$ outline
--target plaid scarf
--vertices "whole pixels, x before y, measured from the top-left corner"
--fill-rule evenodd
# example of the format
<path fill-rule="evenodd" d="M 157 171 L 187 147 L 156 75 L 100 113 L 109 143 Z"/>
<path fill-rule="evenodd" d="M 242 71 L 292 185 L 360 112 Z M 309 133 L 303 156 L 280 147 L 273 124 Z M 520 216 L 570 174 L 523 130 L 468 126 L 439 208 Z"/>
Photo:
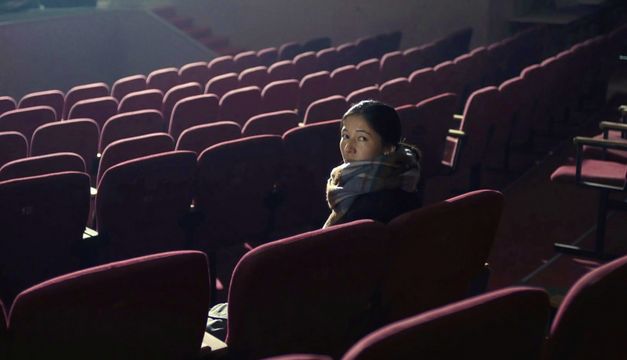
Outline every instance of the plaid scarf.
<path fill-rule="evenodd" d="M 411 193 L 416 191 L 420 175 L 420 165 L 414 153 L 406 147 L 398 146 L 396 151 L 388 155 L 382 155 L 370 161 L 357 161 L 343 164 L 333 169 L 327 183 L 326 196 L 329 207 L 332 211 L 323 228 L 334 224 L 344 216 L 356 198 L 360 195 L 381 190 L 400 189 Z"/>

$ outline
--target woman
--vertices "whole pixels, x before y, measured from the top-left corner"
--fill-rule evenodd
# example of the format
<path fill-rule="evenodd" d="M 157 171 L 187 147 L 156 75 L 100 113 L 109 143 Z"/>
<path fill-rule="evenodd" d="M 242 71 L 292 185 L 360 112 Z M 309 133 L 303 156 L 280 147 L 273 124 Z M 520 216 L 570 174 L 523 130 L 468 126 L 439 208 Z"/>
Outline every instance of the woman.
<path fill-rule="evenodd" d="M 417 190 L 420 175 L 419 152 L 415 147 L 402 143 L 400 118 L 394 108 L 375 100 L 364 100 L 352 106 L 343 116 L 341 132 L 340 149 L 344 163 L 332 170 L 327 185 L 327 201 L 332 212 L 323 227 L 362 219 L 370 219 L 386 222 L 403 213 L 421 206 Z"/>

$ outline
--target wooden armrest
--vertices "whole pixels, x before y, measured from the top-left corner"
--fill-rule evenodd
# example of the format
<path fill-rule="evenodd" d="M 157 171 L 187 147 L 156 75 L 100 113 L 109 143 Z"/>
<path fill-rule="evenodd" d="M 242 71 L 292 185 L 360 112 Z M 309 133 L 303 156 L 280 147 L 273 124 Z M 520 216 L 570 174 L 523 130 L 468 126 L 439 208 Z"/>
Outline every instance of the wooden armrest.
<path fill-rule="evenodd" d="M 91 238 L 96 237 L 98 236 L 98 232 L 88 227 L 86 227 L 83 233 L 83 239 Z"/>
<path fill-rule="evenodd" d="M 577 147 L 580 147 L 584 145 L 600 147 L 605 148 L 623 150 L 627 150 L 627 142 L 623 141 L 619 141 L 606 139 L 597 139 L 585 137 L 576 137 L 572 140 Z"/>
<path fill-rule="evenodd" d="M 463 115 L 459 114 L 454 114 L 453 117 L 456 120 L 462 121 L 464 119 Z"/>
<path fill-rule="evenodd" d="M 608 130 L 612 130 L 627 131 L 627 123 L 621 123 L 605 121 L 603 121 L 599 124 L 599 128 L 603 130 L 608 129 Z"/>
<path fill-rule="evenodd" d="M 97 195 L 97 189 L 93 187 L 90 187 L 90 196 L 94 197 L 95 196 Z"/>
<path fill-rule="evenodd" d="M 458 138 L 462 138 L 466 136 L 465 132 L 460 130 L 453 129 L 449 129 L 448 131 L 448 135 L 454 137 Z"/>

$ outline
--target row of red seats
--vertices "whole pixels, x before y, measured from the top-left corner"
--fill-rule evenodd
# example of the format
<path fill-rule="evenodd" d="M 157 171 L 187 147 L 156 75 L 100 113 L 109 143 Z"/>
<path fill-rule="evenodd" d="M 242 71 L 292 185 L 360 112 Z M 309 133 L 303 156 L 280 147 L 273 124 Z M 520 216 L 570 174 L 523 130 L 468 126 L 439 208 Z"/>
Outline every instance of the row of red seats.
<path fill-rule="evenodd" d="M 593 270 L 575 283 L 562 302 L 550 326 L 548 297 L 544 291 L 536 288 L 508 288 L 464 300 L 473 277 L 482 267 L 495 234 L 503 198 L 492 191 L 480 191 L 400 216 L 386 226 L 369 221 L 361 221 L 307 233 L 270 243 L 253 250 L 240 260 L 234 272 L 229 297 L 229 319 L 226 345 L 203 333 L 210 296 L 206 257 L 201 252 L 183 251 L 157 254 L 104 265 L 51 279 L 22 292 L 7 311 L 0 301 L 0 355 L 9 359 L 26 359 L 43 356 L 61 357 L 70 359 L 151 357 L 169 359 L 225 356 L 241 359 L 256 359 L 273 356 L 273 360 L 382 359 L 481 357 L 489 359 L 554 359 L 621 358 L 625 353 L 624 344 L 627 296 L 622 290 L 627 274 L 627 256 Z M 214 353 L 204 353 L 200 346 L 215 345 Z M 452 218 L 458 226 L 450 226 Z"/>
<path fill-rule="evenodd" d="M 303 350 L 339 354 L 351 341 L 384 324 L 466 297 L 471 282 L 481 273 L 493 242 L 503 203 L 502 194 L 492 191 L 480 191 L 400 216 L 388 225 L 365 220 L 302 234 L 261 246 L 246 255 L 235 269 L 229 299 L 229 333 L 227 341 L 236 358 L 254 358 L 293 351 L 308 338 L 320 346 Z M 5 327 L 0 328 L 0 341 L 7 341 L 13 356 L 30 358 L 41 351 L 54 358 L 59 350 L 66 358 L 74 358 L 94 348 L 86 345 L 108 338 L 111 342 L 94 356 L 116 357 L 129 351 L 144 351 L 142 343 L 155 347 L 148 353 L 159 354 L 158 348 L 167 345 L 170 349 L 155 357 L 168 358 L 174 352 L 199 350 L 210 295 L 206 260 L 202 253 L 188 252 L 154 256 L 111 264 L 54 279 L 21 292 L 13 303 L 8 324 L 9 341 L 5 335 Z M 38 210 L 58 204 L 62 197 L 58 189 L 59 181 L 43 182 L 41 176 L 13 181 L 14 187 L 30 185 L 30 189 L 38 189 L 39 197 L 30 194 L 33 212 L 16 216 L 16 211 L 6 211 L 13 222 L 4 217 L 8 230 L 17 229 L 29 219 L 35 220 L 50 237 L 47 252 L 38 247 L 16 251 L 21 242 L 10 247 L 11 253 L 1 252 L 6 276 L 16 278 L 55 268 L 40 266 L 39 257 L 54 258 L 45 265 L 60 264 L 69 239 L 77 240 L 75 232 L 63 235 L 53 222 L 73 209 L 61 206 L 55 214 L 43 214 Z M 48 175 L 50 179 L 64 179 L 65 186 L 82 177 L 80 173 L 59 173 Z M 143 212 L 144 223 L 138 221 L 137 226 L 149 226 L 160 218 L 155 212 Z M 269 318 L 274 318 L 274 333 L 259 332 Z M 134 325 L 117 332 L 115 322 L 126 323 L 132 317 Z M 29 342 L 30 336 L 41 337 L 38 346 L 20 346 Z M 32 267 L 31 271 L 15 272 L 17 263 Z M 37 231 L 28 231 L 22 240 L 32 242 Z M 46 294 L 52 295 L 60 290 L 57 300 L 43 300 Z M 297 317 L 307 326 L 301 329 L 293 325 Z M 142 181 L 135 181 L 125 191 L 132 192 Z M 154 276 L 150 269 L 166 272 L 161 276 Z M 158 316 L 164 305 L 169 307 L 166 315 Z M 100 306 L 100 311 L 92 314 L 91 305 Z M 266 311 L 272 304 L 278 308 L 276 313 Z M 173 330 L 181 333 L 164 341 Z M 439 271 L 432 271 L 445 263 L 450 265 Z M 455 219 L 457 227 L 448 226 L 450 219 Z M 76 319 L 82 319 L 82 326 L 77 329 Z M 157 270 L 160 263 L 167 263 L 163 270 Z M 87 335 L 92 341 L 77 341 Z M 178 326 L 167 326 L 177 318 Z M 51 331 L 51 337 L 43 336 L 45 331 Z M 148 294 L 153 300 L 141 301 Z M 420 243 L 413 241 L 416 237 L 423 239 Z M 43 196 L 48 200 L 33 201 Z M 132 350 L 122 344 L 132 344 Z M 27 255 L 31 260 L 23 263 Z"/>

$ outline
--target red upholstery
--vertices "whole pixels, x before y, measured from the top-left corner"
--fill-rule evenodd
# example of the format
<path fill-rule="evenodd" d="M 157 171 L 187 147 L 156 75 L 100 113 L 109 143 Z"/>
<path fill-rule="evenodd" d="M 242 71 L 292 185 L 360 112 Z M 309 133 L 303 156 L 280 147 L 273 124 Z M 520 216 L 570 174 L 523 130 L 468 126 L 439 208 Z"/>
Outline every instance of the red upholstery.
<path fill-rule="evenodd" d="M 378 280 L 383 269 L 381 258 L 386 237 L 383 225 L 365 220 L 302 234 L 263 245 L 252 250 L 243 257 L 234 270 L 229 293 L 229 317 L 227 341 L 229 352 L 239 359 L 256 359 L 268 356 L 291 353 L 319 353 L 337 356 L 344 352 L 352 343 L 365 334 L 372 325 L 370 315 Z M 269 321 L 274 324 L 272 332 L 264 331 Z"/>
<path fill-rule="evenodd" d="M 240 87 L 251 86 L 257 86 L 263 88 L 269 81 L 269 75 L 265 66 L 258 66 L 243 70 L 239 75 L 238 79 Z"/>
<path fill-rule="evenodd" d="M 199 155 L 206 149 L 222 142 L 238 139 L 241 137 L 241 127 L 237 123 L 230 121 L 220 121 L 207 124 L 198 125 L 190 127 L 183 131 L 179 137 L 176 146 L 176 150 L 186 150 L 193 151 Z"/>
<path fill-rule="evenodd" d="M 120 163 L 107 169 L 99 182 L 96 200 L 96 213 L 99 235 L 106 240 L 105 259 L 111 261 L 163 251 L 184 249 L 187 245 L 184 232 L 180 224 L 182 218 L 189 210 L 192 198 L 192 183 L 196 165 L 196 153 L 185 151 L 174 151 L 142 157 Z"/>
<path fill-rule="evenodd" d="M 74 248 L 82 239 L 82 235 L 86 225 L 89 208 L 89 175 L 72 171 L 10 180 L 0 183 L 0 196 L 3 200 L 0 209 L 0 224 L 3 240 L 0 244 L 0 262 L 2 269 L 0 285 L 0 297 L 9 304 L 19 292 L 41 281 L 78 269 L 78 259 Z"/>
<path fill-rule="evenodd" d="M 207 270 L 207 260 L 203 253 L 188 251 L 180 251 L 153 255 L 107 264 L 58 277 L 35 286 L 20 294 L 11 311 L 11 331 L 14 359 L 40 358 L 45 357 L 71 359 L 128 359 L 133 358 L 184 359 L 197 357 L 203 336 L 210 299 Z"/>
<path fill-rule="evenodd" d="M 498 359 L 536 359 L 540 358 L 544 336 L 544 330 L 548 321 L 549 305 L 547 293 L 543 289 L 522 287 L 514 287 L 492 292 L 411 317 L 388 325 L 368 335 L 353 346 L 343 358 L 345 360 L 359 360 L 393 358 L 398 359 L 458 359 L 465 358 Z"/>
<path fill-rule="evenodd" d="M 433 97 L 440 94 L 439 89 L 437 89 L 437 82 L 436 75 L 432 68 L 425 68 L 412 72 L 408 80 L 409 80 L 411 86 L 414 100 L 417 102 Z"/>
<path fill-rule="evenodd" d="M 262 65 L 260 60 L 257 57 L 257 53 L 254 51 L 244 51 L 234 56 L 233 60 L 236 67 L 236 71 L 240 72 L 244 70 Z"/>
<path fill-rule="evenodd" d="M 229 55 L 217 57 L 210 61 L 208 65 L 209 73 L 208 77 L 210 80 L 215 77 L 221 75 L 234 72 L 237 73 L 238 71 L 236 66 L 234 62 L 233 56 Z"/>
<path fill-rule="evenodd" d="M 16 104 L 15 100 L 11 97 L 7 96 L 0 96 L 0 115 L 8 111 L 16 109 Z"/>
<path fill-rule="evenodd" d="M 361 79 L 355 65 L 345 65 L 334 70 L 330 75 L 331 79 L 330 90 L 333 95 L 341 95 L 345 96 L 355 90 L 373 84 L 370 84 Z"/>
<path fill-rule="evenodd" d="M 169 120 L 171 116 L 173 109 L 178 102 L 186 98 L 194 96 L 200 95 L 204 92 L 199 83 L 193 82 L 188 82 L 173 87 L 163 96 L 163 100 L 162 105 L 160 109 L 163 115 L 163 119 Z"/>
<path fill-rule="evenodd" d="M 162 107 L 163 97 L 164 96 L 161 90 L 157 89 L 149 89 L 127 94 L 119 103 L 118 109 L 118 113 L 123 113 L 144 110 L 154 110 L 161 111 Z"/>
<path fill-rule="evenodd" d="M 348 104 L 345 98 L 339 95 L 335 95 L 317 100 L 311 103 L 308 107 L 304 117 L 304 124 L 311 124 L 331 120 L 341 119 L 343 115 L 348 109 Z"/>
<path fill-rule="evenodd" d="M 204 85 L 209 79 L 209 72 L 208 63 L 203 61 L 189 63 L 181 67 L 178 71 L 179 77 L 182 84 L 193 82 Z"/>
<path fill-rule="evenodd" d="M 387 53 L 381 58 L 380 67 L 380 83 L 383 83 L 389 80 L 408 75 L 407 74 L 407 67 L 405 58 L 402 52 L 397 51 Z"/>
<path fill-rule="evenodd" d="M 289 130 L 283 136 L 285 152 L 285 163 L 279 185 L 283 200 L 277 211 L 277 227 L 280 233 L 294 234 L 306 230 L 320 228 L 330 213 L 325 198 L 326 182 L 332 169 L 342 163 L 340 152 L 338 146 L 341 125 L 341 121 L 335 120 L 305 126 Z"/>
<path fill-rule="evenodd" d="M 363 79 L 364 82 L 370 85 L 379 84 L 380 68 L 380 63 L 378 59 L 369 59 L 361 62 L 356 66 L 359 78 Z"/>
<path fill-rule="evenodd" d="M 310 104 L 319 99 L 333 95 L 330 86 L 331 86 L 330 73 L 327 71 L 321 71 L 305 76 L 300 82 L 300 99 L 298 109 L 299 114 L 303 117 Z"/>
<path fill-rule="evenodd" d="M 53 108 L 46 106 L 36 106 L 31 108 L 18 109 L 6 112 L 0 116 L 0 132 L 11 131 L 16 131 L 22 134 L 30 142 L 33 133 L 39 126 L 56 121 L 56 115 Z"/>
<path fill-rule="evenodd" d="M 273 47 L 269 47 L 271 48 L 266 48 L 262 49 L 257 52 L 257 57 L 260 61 L 260 65 L 265 66 L 269 66 L 273 63 L 277 61 L 278 55 L 278 50 Z"/>
<path fill-rule="evenodd" d="M 5 164 L 11 161 L 22 158 L 26 157 L 28 154 L 28 142 L 26 138 L 21 133 L 13 131 L 4 131 L 0 133 L 0 167 Z"/>
<path fill-rule="evenodd" d="M 350 43 L 345 43 L 337 47 L 338 58 L 338 62 L 337 66 L 340 67 L 351 64 L 355 64 L 357 62 L 356 57 L 356 44 L 348 42 Z"/>
<path fill-rule="evenodd" d="M 82 100 L 104 97 L 109 96 L 109 88 L 107 84 L 100 82 L 98 83 L 94 83 L 76 86 L 70 89 L 65 95 L 65 104 L 63 114 L 63 119 L 67 119 L 70 111 L 73 106 L 78 102 Z"/>
<path fill-rule="evenodd" d="M 106 97 L 102 97 L 84 100 L 79 101 L 72 106 L 67 118 L 72 119 L 86 118 L 94 120 L 98 124 L 99 128 L 102 128 L 107 120 L 118 113 L 118 103 L 116 99 L 107 95 Z"/>
<path fill-rule="evenodd" d="M 624 285 L 627 278 L 627 257 L 623 257 L 601 266 L 582 277 L 571 288 L 562 302 L 552 324 L 550 332 L 548 346 L 550 359 L 587 359 L 592 358 L 619 359 L 625 356 L 625 347 L 622 341 L 627 335 L 624 324 L 627 319 L 627 314 L 624 305 L 627 300 L 627 291 Z"/>
<path fill-rule="evenodd" d="M 89 173 L 91 173 L 98 149 L 99 133 L 98 125 L 95 121 L 88 119 L 75 119 L 51 123 L 40 126 L 33 134 L 30 152 L 30 156 L 35 156 L 61 152 L 70 152 L 75 153 L 81 156 Z"/>
<path fill-rule="evenodd" d="M 295 57 L 292 62 L 294 67 L 295 77 L 296 79 L 300 79 L 306 75 L 312 73 L 319 71 L 320 67 L 319 66 L 318 59 L 314 51 L 308 51 L 300 54 Z"/>
<path fill-rule="evenodd" d="M 497 191 L 481 190 L 462 195 L 437 204 L 404 214 L 391 221 L 388 225 L 394 235 L 388 242 L 390 258 L 383 283 L 382 298 L 382 315 L 386 322 L 396 321 L 415 314 L 461 299 L 467 294 L 471 282 L 483 269 L 494 240 L 503 205 L 503 195 Z"/>
<path fill-rule="evenodd" d="M 140 74 L 138 75 L 133 75 L 118 79 L 113 85 L 111 91 L 111 95 L 119 101 L 125 96 L 130 93 L 145 90 L 147 85 L 146 82 L 146 76 Z"/>
<path fill-rule="evenodd" d="M 271 84 L 266 85 L 261 94 L 262 97 L 261 112 L 270 112 L 282 110 L 294 110 L 298 108 L 299 100 L 299 84 L 298 80 L 292 79 L 290 80 L 282 80 L 270 83 Z"/>
<path fill-rule="evenodd" d="M 213 94 L 205 94 L 190 97 L 180 100 L 175 106 L 169 121 L 168 132 L 172 135 L 174 139 L 178 139 L 181 133 L 186 129 L 196 125 L 211 123 L 218 119 L 219 109 L 219 104 L 218 97 Z"/>
<path fill-rule="evenodd" d="M 149 134 L 115 141 L 105 148 L 102 154 L 98 170 L 97 179 L 97 183 L 100 181 L 105 171 L 109 168 L 115 165 L 128 160 L 150 155 L 174 150 L 174 141 L 170 135 L 161 133 Z"/>
<path fill-rule="evenodd" d="M 30 157 L 16 160 L 9 162 L 0 167 L 0 181 L 4 181 L 18 178 L 22 178 L 67 171 L 78 172 L 85 172 L 85 164 L 82 157 L 74 153 L 64 152 L 60 153 L 56 153 Z"/>
<path fill-rule="evenodd" d="M 295 69 L 293 63 L 289 60 L 279 61 L 274 63 L 268 68 L 269 82 L 272 82 L 280 80 L 292 79 L 296 78 L 296 74 Z"/>
<path fill-rule="evenodd" d="M 48 106 L 54 109 L 57 116 L 57 120 L 61 119 L 63 113 L 64 101 L 64 95 L 62 91 L 58 90 L 50 90 L 38 92 L 30 93 L 24 96 L 20 101 L 17 108 L 24 108 L 36 106 Z"/>
<path fill-rule="evenodd" d="M 381 98 L 383 102 L 393 106 L 400 106 L 410 104 L 415 104 L 417 101 L 412 91 L 409 81 L 405 78 L 398 78 L 387 81 L 380 85 Z"/>
<path fill-rule="evenodd" d="M 169 89 L 179 84 L 180 84 L 180 80 L 177 68 L 173 67 L 169 67 L 153 71 L 148 75 L 147 80 L 147 88 L 160 90 L 162 93 L 166 93 Z"/>
<path fill-rule="evenodd" d="M 582 181 L 592 183 L 607 185 L 623 189 L 627 189 L 627 164 L 601 160 L 589 159 L 582 160 L 582 169 L 581 171 Z M 558 168 L 551 176 L 551 181 L 574 184 L 576 179 L 576 165 L 565 165 Z"/>
<path fill-rule="evenodd" d="M 291 60 L 297 55 L 303 52 L 302 50 L 302 46 L 299 44 L 295 42 L 288 42 L 281 45 L 278 50 L 278 59 L 281 60 Z"/>
<path fill-rule="evenodd" d="M 377 86 L 369 86 L 354 91 L 349 94 L 346 99 L 348 104 L 355 104 L 360 101 L 365 100 L 381 100 L 381 94 Z"/>
<path fill-rule="evenodd" d="M 246 137 L 247 136 L 262 135 L 266 134 L 271 135 L 282 135 L 287 131 L 298 126 L 300 119 L 294 110 L 283 110 L 274 112 L 260 114 L 253 117 L 248 120 L 242 129 L 242 135 Z"/>
<path fill-rule="evenodd" d="M 332 71 L 338 67 L 339 67 L 339 55 L 335 47 L 328 47 L 330 48 L 323 49 L 317 52 L 316 56 L 318 60 L 319 67 L 321 71 Z"/>
<path fill-rule="evenodd" d="M 226 73 L 214 77 L 209 80 L 206 84 L 205 89 L 205 94 L 215 94 L 219 99 L 225 94 L 230 91 L 238 88 L 239 86 L 238 73 Z"/>
<path fill-rule="evenodd" d="M 242 125 L 251 117 L 259 113 L 261 106 L 261 91 L 259 87 L 253 86 L 249 86 L 230 91 L 223 96 L 220 100 L 219 107 L 219 114 L 218 118 L 223 121 L 234 121 L 241 125 Z"/>
<path fill-rule="evenodd" d="M 203 250 L 212 250 L 230 244 L 262 239 L 269 224 L 271 209 L 267 203 L 277 178 L 282 160 L 282 145 L 280 136 L 264 135 L 224 142 L 207 148 L 199 155 L 195 199 L 195 208 L 204 215 L 204 220 L 197 233 L 197 240 Z"/>
<path fill-rule="evenodd" d="M 164 122 L 160 112 L 156 110 L 141 110 L 119 114 L 111 117 L 104 125 L 102 129 L 98 149 L 101 154 L 109 144 L 117 140 L 142 135 L 159 132 L 163 132 L 165 128 Z"/>

